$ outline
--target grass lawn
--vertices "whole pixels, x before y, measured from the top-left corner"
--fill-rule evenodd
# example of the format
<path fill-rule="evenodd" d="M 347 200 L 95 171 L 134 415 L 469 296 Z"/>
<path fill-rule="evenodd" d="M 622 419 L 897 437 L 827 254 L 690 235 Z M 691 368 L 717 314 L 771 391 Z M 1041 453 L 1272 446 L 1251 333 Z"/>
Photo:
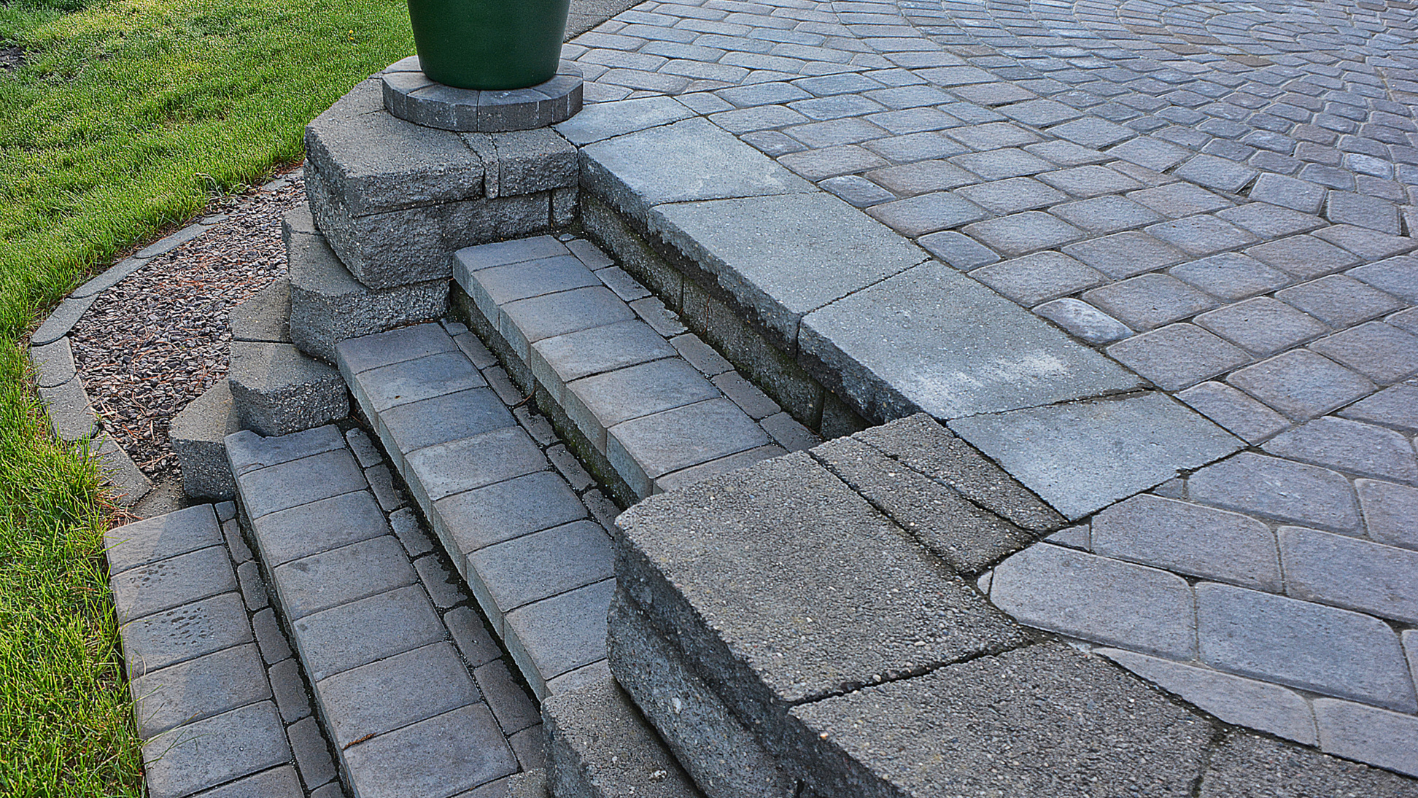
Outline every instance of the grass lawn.
<path fill-rule="evenodd" d="M 41 314 L 112 257 L 199 213 L 213 195 L 257 182 L 277 164 L 300 159 L 302 126 L 365 76 L 413 50 L 404 0 L 95 0 L 78 9 L 81 0 L 12 0 L 0 6 L 0 49 L 19 44 L 26 52 L 24 65 L 0 73 L 0 796 L 134 796 L 142 794 L 141 763 L 101 559 L 101 538 L 113 518 L 90 463 L 51 439 L 33 391 L 24 349 L 25 335 Z"/>

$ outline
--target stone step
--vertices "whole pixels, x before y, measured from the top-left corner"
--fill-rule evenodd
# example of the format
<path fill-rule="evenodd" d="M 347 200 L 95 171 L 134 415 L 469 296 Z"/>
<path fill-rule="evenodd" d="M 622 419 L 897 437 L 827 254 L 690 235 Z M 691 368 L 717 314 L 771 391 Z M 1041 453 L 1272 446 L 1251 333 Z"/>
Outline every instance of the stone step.
<path fill-rule="evenodd" d="M 454 256 L 455 280 L 467 295 L 467 310 L 475 326 L 489 339 L 523 389 L 536 394 L 597 472 L 634 500 L 819 443 L 819 439 L 690 334 L 663 304 L 588 241 L 545 236 L 460 249 Z"/>
<path fill-rule="evenodd" d="M 345 417 L 349 414 L 348 396 L 344 382 L 335 368 L 305 355 L 292 344 L 262 341 L 234 341 L 231 345 L 230 365 L 228 379 L 235 409 L 242 428 L 267 436 L 279 436 L 314 428 Z"/>
<path fill-rule="evenodd" d="M 557 684 L 589 668 L 604 670 L 606 613 L 612 591 L 610 538 L 602 522 L 608 523 L 616 511 L 556 437 L 547 421 L 513 405 L 520 399 L 493 357 L 471 333 L 457 325 L 455 337 L 438 324 L 424 324 L 342 342 L 337 348 L 338 361 L 358 404 L 449 555 L 539 698 L 558 691 Z"/>
<path fill-rule="evenodd" d="M 302 798 L 316 790 L 316 795 L 340 794 L 325 741 L 312 723 L 288 646 L 271 620 L 263 581 L 241 536 L 232 502 L 203 504 L 115 528 L 105 534 L 106 558 L 144 759 L 147 794 L 156 798 L 185 798 L 194 794 Z"/>
<path fill-rule="evenodd" d="M 405 796 L 504 795 L 512 775 L 544 765 L 540 723 L 532 697 L 513 680 L 505 659 L 443 555 L 437 552 L 373 443 L 358 429 L 346 435 L 329 425 L 285 436 L 264 438 L 246 430 L 226 438 L 228 457 L 261 567 L 268 577 L 272 597 L 310 687 L 315 713 L 334 747 L 346 790 L 354 798 Z"/>
<path fill-rule="evenodd" d="M 172 418 L 169 429 L 171 446 L 180 466 L 183 493 L 190 498 L 229 500 L 235 496 L 236 487 L 227 460 L 224 440 L 227 436 L 240 430 L 241 426 L 228 381 L 223 379 L 214 384 Z"/>
<path fill-rule="evenodd" d="M 412 323 L 433 320 L 445 314 L 450 282 L 446 279 L 436 279 L 379 289 L 368 288 L 354 278 L 317 229 L 308 207 L 299 207 L 288 212 L 283 218 L 282 227 L 289 266 L 288 308 L 289 340 L 305 353 L 329 362 L 335 360 L 335 345 L 341 340 L 368 335 Z"/>

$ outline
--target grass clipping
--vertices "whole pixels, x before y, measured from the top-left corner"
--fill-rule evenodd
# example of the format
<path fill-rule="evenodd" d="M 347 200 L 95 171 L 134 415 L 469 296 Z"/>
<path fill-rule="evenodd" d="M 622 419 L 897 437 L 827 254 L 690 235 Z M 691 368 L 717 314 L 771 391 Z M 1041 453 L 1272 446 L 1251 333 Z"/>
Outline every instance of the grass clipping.
<path fill-rule="evenodd" d="M 0 267 L 0 796 L 142 796 L 142 764 L 101 555 L 102 531 L 115 519 L 104 501 L 93 461 L 51 439 L 27 373 L 24 339 L 41 309 L 52 307 L 104 262 L 199 213 L 212 197 L 260 180 L 275 165 L 301 158 L 303 126 L 360 80 L 413 50 L 404 0 L 101 0 L 68 14 L 65 0 L 23 0 L 0 4 L 0 45 L 24 53 L 0 73 Z"/>

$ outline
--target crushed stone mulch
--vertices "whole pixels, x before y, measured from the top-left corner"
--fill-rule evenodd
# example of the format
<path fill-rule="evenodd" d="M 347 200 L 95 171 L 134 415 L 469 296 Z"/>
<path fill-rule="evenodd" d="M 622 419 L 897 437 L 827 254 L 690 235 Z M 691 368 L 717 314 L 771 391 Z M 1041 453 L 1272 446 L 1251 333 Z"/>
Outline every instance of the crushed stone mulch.
<path fill-rule="evenodd" d="M 291 173 L 283 185 L 225 198 L 208 208 L 208 214 L 227 215 L 203 235 L 151 260 L 145 267 L 102 294 L 70 333 L 77 370 L 104 428 L 149 478 L 159 483 L 180 476 L 170 445 L 167 429 L 173 416 L 227 374 L 230 348 L 229 311 L 286 273 L 287 263 L 281 237 L 281 216 L 306 200 L 300 173 Z"/>

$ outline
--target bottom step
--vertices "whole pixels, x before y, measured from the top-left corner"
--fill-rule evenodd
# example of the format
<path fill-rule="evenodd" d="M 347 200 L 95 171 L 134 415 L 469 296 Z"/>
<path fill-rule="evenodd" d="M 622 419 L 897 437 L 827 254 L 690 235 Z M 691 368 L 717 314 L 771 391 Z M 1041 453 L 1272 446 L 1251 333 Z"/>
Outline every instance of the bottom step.
<path fill-rule="evenodd" d="M 228 381 L 222 378 L 171 419 L 169 430 L 170 442 L 181 472 L 183 493 L 190 498 L 228 500 L 234 498 L 236 489 L 227 461 L 224 440 L 226 436 L 241 430 Z"/>
<path fill-rule="evenodd" d="M 243 508 L 251 521 L 252 536 L 279 610 L 310 684 L 317 713 L 336 751 L 340 769 L 353 798 L 442 798 L 505 795 L 508 777 L 542 765 L 541 725 L 534 702 L 514 681 L 502 654 L 442 555 L 437 552 L 390 475 L 388 466 L 363 432 L 352 430 L 348 440 L 332 425 L 281 437 L 263 438 L 247 430 L 227 437 L 226 446 Z"/>

